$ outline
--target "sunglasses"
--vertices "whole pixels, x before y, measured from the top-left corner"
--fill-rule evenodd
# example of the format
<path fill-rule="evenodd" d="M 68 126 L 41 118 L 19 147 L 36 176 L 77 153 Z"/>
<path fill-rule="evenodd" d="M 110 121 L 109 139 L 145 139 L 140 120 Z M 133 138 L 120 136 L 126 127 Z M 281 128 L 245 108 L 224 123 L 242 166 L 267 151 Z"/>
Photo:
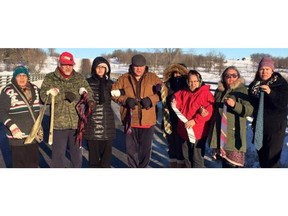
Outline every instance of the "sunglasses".
<path fill-rule="evenodd" d="M 239 76 L 236 74 L 226 74 L 225 77 L 228 78 L 237 78 Z"/>

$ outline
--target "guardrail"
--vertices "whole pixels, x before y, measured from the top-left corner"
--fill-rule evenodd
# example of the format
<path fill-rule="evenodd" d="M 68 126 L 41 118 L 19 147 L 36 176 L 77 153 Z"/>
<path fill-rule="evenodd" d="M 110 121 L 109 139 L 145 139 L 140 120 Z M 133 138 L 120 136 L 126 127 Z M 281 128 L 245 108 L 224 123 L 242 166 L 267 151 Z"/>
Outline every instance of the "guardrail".
<path fill-rule="evenodd" d="M 6 85 L 11 82 L 13 76 L 12 73 L 7 75 L 8 74 L 1 74 L 0 72 L 0 88 Z M 30 76 L 30 81 L 32 82 L 40 80 L 43 80 L 46 74 L 35 73 L 31 73 Z"/>

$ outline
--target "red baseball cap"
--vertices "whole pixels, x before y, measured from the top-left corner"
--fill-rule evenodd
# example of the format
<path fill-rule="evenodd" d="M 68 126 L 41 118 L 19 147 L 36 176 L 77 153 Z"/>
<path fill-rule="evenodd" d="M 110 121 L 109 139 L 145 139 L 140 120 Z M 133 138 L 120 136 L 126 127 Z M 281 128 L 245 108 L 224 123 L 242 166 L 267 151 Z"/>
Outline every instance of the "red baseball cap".
<path fill-rule="evenodd" d="M 75 65 L 74 58 L 72 54 L 68 52 L 64 52 L 60 55 L 59 59 L 59 63 L 65 65 Z"/>

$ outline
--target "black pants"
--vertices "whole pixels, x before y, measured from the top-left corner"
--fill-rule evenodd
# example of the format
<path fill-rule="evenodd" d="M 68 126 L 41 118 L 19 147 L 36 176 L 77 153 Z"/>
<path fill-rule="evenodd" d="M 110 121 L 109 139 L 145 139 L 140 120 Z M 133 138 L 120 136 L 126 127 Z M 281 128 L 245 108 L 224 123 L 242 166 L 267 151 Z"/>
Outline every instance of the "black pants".
<path fill-rule="evenodd" d="M 66 129 L 68 130 L 54 130 L 53 133 L 52 156 L 52 167 L 55 168 L 65 168 L 65 162 L 67 143 L 68 145 L 71 158 L 72 167 L 75 168 L 81 168 L 82 166 L 82 151 L 76 143 L 76 130 L 72 130 Z"/>
<path fill-rule="evenodd" d="M 15 168 L 38 168 L 39 164 L 39 152 L 38 143 L 34 143 L 25 145 L 24 144 L 20 145 L 13 145 L 14 141 L 10 141 L 11 146 L 12 158 L 12 167 Z M 23 144 L 23 141 L 19 141 L 22 142 Z M 18 141 L 17 139 L 16 143 Z"/>
<path fill-rule="evenodd" d="M 188 155 L 189 160 L 188 164 L 186 159 L 185 161 L 186 167 L 189 168 L 189 167 L 194 168 L 205 168 L 204 163 L 205 148 L 205 144 L 207 139 L 207 137 L 201 139 L 196 141 L 195 144 L 188 142 L 184 143 L 183 150 L 183 155 Z M 187 156 L 183 156 L 186 158 L 187 158 Z"/>
<path fill-rule="evenodd" d="M 132 132 L 131 134 L 127 134 L 125 135 L 126 141 L 126 151 L 128 159 L 128 166 L 132 168 L 146 168 L 148 165 L 150 161 L 152 145 L 152 141 L 154 132 L 154 126 L 153 126 L 149 128 L 132 128 Z"/>
<path fill-rule="evenodd" d="M 89 156 L 89 167 L 92 168 L 110 168 L 110 164 L 112 153 L 112 140 L 87 140 Z"/>

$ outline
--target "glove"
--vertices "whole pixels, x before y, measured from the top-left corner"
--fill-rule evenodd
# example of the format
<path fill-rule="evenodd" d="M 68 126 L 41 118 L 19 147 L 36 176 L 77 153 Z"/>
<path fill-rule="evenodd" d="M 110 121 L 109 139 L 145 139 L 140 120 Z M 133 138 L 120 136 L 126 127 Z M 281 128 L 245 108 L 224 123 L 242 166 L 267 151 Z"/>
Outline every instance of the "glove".
<path fill-rule="evenodd" d="M 89 108 L 93 111 L 96 107 L 96 105 L 94 101 L 93 100 L 89 100 L 88 103 Z"/>
<path fill-rule="evenodd" d="M 68 91 L 69 92 L 65 92 L 65 100 L 69 101 L 71 103 L 72 102 L 76 99 L 76 95 L 72 92 Z"/>
<path fill-rule="evenodd" d="M 149 97 L 144 97 L 146 98 L 141 99 L 140 103 L 142 106 L 144 108 L 148 110 L 151 106 L 152 108 L 152 103 Z"/>
<path fill-rule="evenodd" d="M 88 91 L 83 87 L 82 86 L 79 90 L 79 94 L 81 95 L 85 93 L 85 92 L 88 93 Z"/>
<path fill-rule="evenodd" d="M 18 139 L 23 139 L 23 134 L 21 130 L 20 130 L 16 124 L 12 124 L 9 128 L 10 132 L 11 131 L 13 138 Z"/>
<path fill-rule="evenodd" d="M 125 93 L 124 89 L 121 89 L 117 90 L 112 90 L 111 92 L 111 96 L 114 97 L 118 97 L 122 95 L 125 95 Z"/>
<path fill-rule="evenodd" d="M 55 96 L 59 93 L 59 89 L 57 88 L 52 88 L 46 92 L 46 95 L 52 94 L 51 95 Z"/>
<path fill-rule="evenodd" d="M 154 94 L 156 94 L 160 92 L 162 87 L 162 84 L 160 83 L 158 84 L 157 84 L 153 86 L 153 90 Z"/>
<path fill-rule="evenodd" d="M 126 99 L 126 105 L 129 107 L 127 108 L 134 109 L 135 105 L 136 107 L 137 101 L 137 100 L 133 98 L 129 97 Z"/>

